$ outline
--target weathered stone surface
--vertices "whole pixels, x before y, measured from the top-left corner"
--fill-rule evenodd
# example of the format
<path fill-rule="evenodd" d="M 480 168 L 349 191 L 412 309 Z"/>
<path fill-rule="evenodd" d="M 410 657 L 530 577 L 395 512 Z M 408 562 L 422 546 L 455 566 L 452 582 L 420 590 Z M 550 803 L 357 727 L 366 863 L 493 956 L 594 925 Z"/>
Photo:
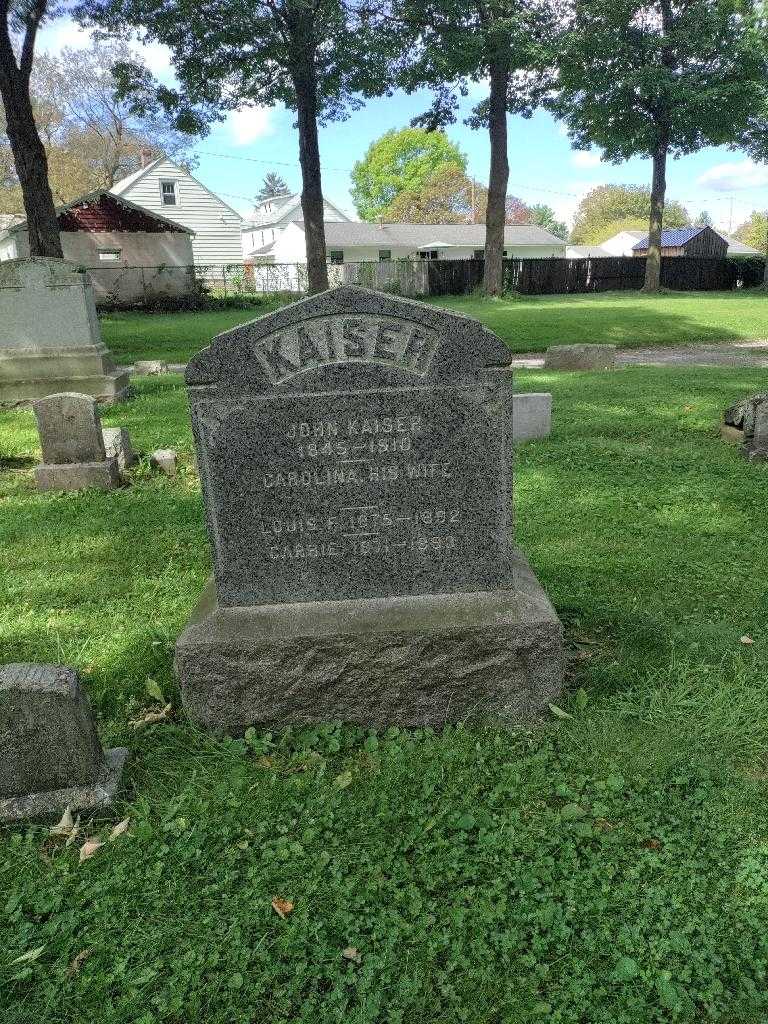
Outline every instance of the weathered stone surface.
<path fill-rule="evenodd" d="M 514 393 L 513 398 L 513 439 L 517 443 L 532 439 L 538 439 L 548 437 L 551 433 L 552 403 L 552 393 Z"/>
<path fill-rule="evenodd" d="M 7 664 L 0 669 L 0 822 L 58 814 L 68 805 L 74 810 L 103 805 L 114 791 L 127 752 L 122 750 L 108 751 L 106 759 L 97 735 L 92 713 L 75 671 L 63 665 Z"/>
<path fill-rule="evenodd" d="M 729 444 L 740 445 L 744 443 L 745 438 L 743 430 L 728 424 L 724 423 L 721 426 L 720 432 L 721 438 Z"/>
<path fill-rule="evenodd" d="M 103 427 L 102 433 L 106 457 L 116 459 L 120 472 L 138 462 L 132 446 L 128 430 L 122 427 Z"/>
<path fill-rule="evenodd" d="M 768 393 L 759 393 L 735 403 L 726 410 L 723 417 L 724 425 L 732 426 L 742 431 L 747 442 L 754 435 L 755 429 L 756 412 L 759 405 L 768 400 Z"/>
<path fill-rule="evenodd" d="M 227 609 L 218 605 L 212 579 L 176 648 L 176 670 L 181 680 L 184 707 L 190 718 L 206 728 L 240 734 L 251 724 L 306 723 L 340 719 L 375 727 L 391 724 L 440 727 L 448 722 L 471 720 L 504 723 L 531 719 L 559 694 L 563 673 L 562 627 L 546 595 L 521 554 L 516 551 L 514 590 L 302 603 Z"/>
<path fill-rule="evenodd" d="M 237 731 L 254 721 L 302 721 L 329 718 L 380 723 L 452 720 L 482 707 L 483 713 L 524 717 L 540 707 L 539 688 L 550 696 L 561 680 L 560 626 L 539 587 L 533 611 L 524 594 L 531 571 L 515 559 L 512 532 L 513 393 L 508 351 L 501 341 L 476 321 L 434 307 L 359 288 L 344 287 L 307 299 L 222 335 L 190 362 L 186 372 L 207 522 L 213 548 L 216 601 L 207 597 L 177 644 L 177 665 L 189 714 L 211 727 Z"/>
<path fill-rule="evenodd" d="M 69 465 L 52 465 L 44 463 L 35 468 L 36 485 L 39 491 L 74 491 L 91 488 L 109 490 L 120 486 L 121 480 L 117 459 L 111 458 L 100 462 L 80 463 Z"/>
<path fill-rule="evenodd" d="M 110 355 L 102 341 L 90 284 L 86 275 L 64 260 L 34 257 L 0 262 L 0 404 L 14 404 L 31 401 L 56 392 L 75 391 L 106 400 L 114 400 L 127 394 L 128 376 L 116 370 Z"/>
<path fill-rule="evenodd" d="M 101 461 L 106 457 L 100 419 L 95 400 L 90 396 L 77 393 L 62 393 L 51 395 L 35 402 L 33 407 L 37 422 L 44 463 L 60 465 Z"/>
<path fill-rule="evenodd" d="M 133 368 L 133 373 L 140 376 L 145 375 L 161 375 L 169 372 L 169 368 L 168 363 L 160 360 L 139 360 L 134 363 Z"/>
<path fill-rule="evenodd" d="M 175 450 L 171 449 L 158 449 L 151 453 L 150 460 L 150 465 L 154 468 L 159 470 L 167 476 L 172 477 L 176 476 L 177 472 L 177 454 Z"/>
<path fill-rule="evenodd" d="M 546 352 L 544 364 L 544 369 L 567 370 L 611 370 L 615 368 L 616 346 L 601 344 L 575 344 L 573 345 L 558 345 L 549 347 Z"/>
<path fill-rule="evenodd" d="M 754 431 L 750 442 L 745 446 L 744 453 L 750 461 L 759 462 L 768 461 L 768 397 L 757 404 L 755 408 Z"/>

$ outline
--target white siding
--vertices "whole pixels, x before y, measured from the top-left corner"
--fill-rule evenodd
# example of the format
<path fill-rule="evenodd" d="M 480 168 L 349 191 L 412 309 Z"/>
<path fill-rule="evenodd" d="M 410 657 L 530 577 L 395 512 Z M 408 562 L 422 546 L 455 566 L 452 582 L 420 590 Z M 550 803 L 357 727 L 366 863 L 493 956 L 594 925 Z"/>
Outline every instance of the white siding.
<path fill-rule="evenodd" d="M 291 223 L 275 243 L 273 263 L 279 264 L 306 263 L 305 236 L 303 230 Z M 379 248 L 391 250 L 392 259 L 405 259 L 413 256 L 413 248 L 392 246 L 385 241 L 380 247 L 355 245 L 339 246 L 327 245 L 329 259 L 331 250 L 341 249 L 344 254 L 344 262 L 358 262 L 379 261 Z M 536 245 L 510 245 L 506 249 L 509 258 L 532 258 L 565 257 L 565 242 L 556 246 Z M 438 249 L 440 259 L 455 260 L 464 260 L 473 258 L 475 247 L 461 247 Z"/>
<path fill-rule="evenodd" d="M 245 222 L 242 237 L 242 248 L 243 256 L 247 256 L 256 249 L 275 241 L 291 223 L 303 221 L 303 214 L 301 205 L 293 206 L 289 202 L 287 211 L 273 222 L 265 225 L 255 225 Z M 350 219 L 326 200 L 324 206 L 324 222 L 333 222 L 350 221 Z"/>
<path fill-rule="evenodd" d="M 162 161 L 120 193 L 132 202 L 163 215 L 195 231 L 191 242 L 195 265 L 242 264 L 241 230 L 242 218 L 181 168 L 169 161 Z M 161 195 L 161 181 L 176 181 L 177 205 L 163 205 Z"/>

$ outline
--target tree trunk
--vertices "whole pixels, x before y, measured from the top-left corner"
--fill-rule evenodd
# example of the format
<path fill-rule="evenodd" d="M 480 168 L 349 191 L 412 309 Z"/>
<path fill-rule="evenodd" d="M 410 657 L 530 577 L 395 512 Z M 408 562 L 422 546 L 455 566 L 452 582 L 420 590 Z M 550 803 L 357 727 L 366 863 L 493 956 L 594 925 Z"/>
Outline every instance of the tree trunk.
<path fill-rule="evenodd" d="M 295 45 L 292 75 L 296 95 L 299 138 L 299 155 L 302 174 L 302 192 L 301 201 L 305 235 L 309 293 L 313 294 L 329 289 L 324 226 L 324 203 L 322 191 L 320 158 L 317 125 L 317 81 L 315 64 L 316 54 L 316 43 L 313 26 L 304 14 L 290 24 Z"/>
<path fill-rule="evenodd" d="M 766 227 L 765 250 L 764 276 L 763 281 L 763 288 L 768 290 L 768 209 L 766 212 Z"/>
<path fill-rule="evenodd" d="M 504 231 L 506 215 L 506 199 L 509 171 L 507 148 L 507 94 L 509 71 L 508 62 L 493 60 L 490 65 L 489 121 L 490 165 L 486 220 L 485 258 L 483 287 L 486 295 L 499 295 L 503 289 L 503 265 Z"/>
<path fill-rule="evenodd" d="M 666 187 L 666 166 L 668 150 L 668 135 L 665 130 L 660 136 L 653 157 L 653 172 L 649 229 L 649 240 L 643 292 L 657 293 L 660 285 L 661 263 L 661 243 Z"/>
<path fill-rule="evenodd" d="M 0 49 L 0 90 L 6 117 L 6 130 L 22 192 L 29 238 L 31 256 L 63 258 L 56 211 L 48 177 L 47 157 L 35 123 L 29 92 L 29 80 L 15 65 L 15 59 L 4 45 Z"/>

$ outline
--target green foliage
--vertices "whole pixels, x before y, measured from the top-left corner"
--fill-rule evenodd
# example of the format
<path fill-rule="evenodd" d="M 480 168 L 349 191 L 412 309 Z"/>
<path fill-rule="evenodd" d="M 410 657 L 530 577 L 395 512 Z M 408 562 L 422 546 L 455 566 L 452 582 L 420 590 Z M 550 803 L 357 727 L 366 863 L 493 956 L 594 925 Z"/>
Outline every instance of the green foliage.
<path fill-rule="evenodd" d="M 749 245 L 761 252 L 766 252 L 768 248 L 768 216 L 762 211 L 753 211 L 749 218 L 737 228 L 734 234 L 736 238 L 745 244 Z"/>
<path fill-rule="evenodd" d="M 445 163 L 435 168 L 419 187 L 406 189 L 398 194 L 393 201 L 383 212 L 384 219 L 389 222 L 438 224 L 475 223 L 484 220 L 487 198 L 487 190 L 468 176 L 459 164 Z"/>
<path fill-rule="evenodd" d="M 573 4 L 573 21 L 566 22 L 557 46 L 558 92 L 551 102 L 552 109 L 564 121 L 571 139 L 580 148 L 601 147 L 609 161 L 621 162 L 637 156 L 652 157 L 663 140 L 670 155 L 685 155 L 708 145 L 736 145 L 758 134 L 767 135 L 768 83 L 765 45 L 759 25 L 744 3 L 719 0 L 689 0 L 683 4 L 662 0 L 646 3 L 635 0 L 594 0 Z"/>
<path fill-rule="evenodd" d="M 290 191 L 284 179 L 278 174 L 274 172 L 270 172 L 264 177 L 261 189 L 256 196 L 257 202 L 283 195 L 287 195 Z"/>
<path fill-rule="evenodd" d="M 439 168 L 442 175 L 466 172 L 466 158 L 459 148 L 441 131 L 428 132 L 423 129 L 410 127 L 397 130 L 391 130 L 370 145 L 363 159 L 355 163 L 351 176 L 352 182 L 351 195 L 359 216 L 365 220 L 374 220 L 384 215 L 402 193 L 419 193 Z"/>
<path fill-rule="evenodd" d="M 573 244 L 598 244 L 622 230 L 641 229 L 648 231 L 651 203 L 651 194 L 649 189 L 638 186 L 620 185 L 600 185 L 591 190 L 580 202 L 575 215 L 571 238 Z M 682 227 L 689 224 L 689 217 L 685 207 L 672 200 L 665 207 L 664 223 L 666 227 Z"/>
<path fill-rule="evenodd" d="M 552 208 L 545 204 L 535 204 L 529 208 L 530 216 L 530 223 L 538 225 L 544 228 L 556 237 L 565 240 L 568 238 L 568 229 L 566 224 L 557 220 L 554 212 Z"/>
<path fill-rule="evenodd" d="M 137 470 L 130 487 L 107 493 L 39 495 L 33 486 L 38 436 L 29 410 L 0 411 L 5 463 L 0 482 L 0 657 L 75 664 L 83 674 L 106 742 L 131 747 L 126 788 L 111 815 L 85 822 L 82 834 L 107 837 L 112 823 L 130 815 L 130 830 L 79 866 L 77 848 L 51 839 L 43 825 L 6 831 L 0 841 L 0 1000 L 4 1024 L 254 1024 L 401 1024 L 420 1019 L 450 1024 L 639 1024 L 760 1024 L 768 1015 L 768 850 L 764 835 L 768 738 L 767 652 L 763 629 L 768 602 L 768 534 L 763 516 L 766 473 L 714 438 L 720 411 L 737 396 L 755 390 L 752 370 L 631 368 L 616 374 L 519 373 L 522 390 L 551 390 L 559 413 L 553 437 L 519 446 L 514 474 L 518 535 L 567 625 L 569 678 L 560 716 L 531 731 L 356 729 L 332 723 L 278 733 L 254 728 L 241 741 L 207 736 L 185 723 L 172 670 L 173 642 L 211 569 L 182 378 L 140 379 L 136 400 L 103 410 L 104 423 L 128 426 L 137 448 L 178 447 L 182 469 L 174 480 Z M 158 693 L 173 705 L 172 721 L 133 730 L 127 721 L 156 703 Z M 527 302 L 506 307 L 507 335 L 523 336 Z M 596 305 L 573 316 L 581 331 L 605 330 Z M 284 921 L 270 907 L 275 896 L 296 904 Z M 649 311 L 666 300 L 640 297 Z"/>
<path fill-rule="evenodd" d="M 693 222 L 694 226 L 702 227 L 709 226 L 713 226 L 713 219 L 707 210 L 701 210 L 697 217 Z"/>

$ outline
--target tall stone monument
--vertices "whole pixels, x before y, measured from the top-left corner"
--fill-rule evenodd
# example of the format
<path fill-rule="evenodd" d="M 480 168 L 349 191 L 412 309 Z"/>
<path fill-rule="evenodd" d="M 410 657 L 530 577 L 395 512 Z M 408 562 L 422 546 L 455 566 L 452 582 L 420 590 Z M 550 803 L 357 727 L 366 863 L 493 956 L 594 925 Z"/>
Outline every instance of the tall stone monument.
<path fill-rule="evenodd" d="M 86 274 L 64 260 L 34 257 L 0 262 L 0 406 L 24 403 L 55 393 L 79 392 L 107 402 L 126 396 L 129 382 L 127 375 L 116 370 L 110 354 L 102 340 L 92 290 Z"/>
<path fill-rule="evenodd" d="M 562 629 L 556 614 L 521 552 L 512 543 L 512 378 L 507 347 L 478 322 L 421 303 L 347 286 L 304 300 L 221 335 L 191 361 L 185 373 L 215 572 L 175 649 L 186 713 L 204 726 L 237 734 L 256 722 L 279 724 L 337 720 L 366 724 L 438 725 L 468 718 L 509 721 L 528 719 L 558 695 L 562 679 Z"/>

